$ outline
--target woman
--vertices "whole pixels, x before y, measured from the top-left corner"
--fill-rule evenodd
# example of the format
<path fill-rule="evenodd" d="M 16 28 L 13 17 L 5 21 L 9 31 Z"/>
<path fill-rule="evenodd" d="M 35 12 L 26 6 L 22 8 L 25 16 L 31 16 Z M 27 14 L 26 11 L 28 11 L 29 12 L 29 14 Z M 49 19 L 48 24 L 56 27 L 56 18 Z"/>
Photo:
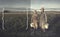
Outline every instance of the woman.
<path fill-rule="evenodd" d="M 31 35 L 34 34 L 35 34 L 35 32 L 38 27 L 38 15 L 36 11 L 37 10 L 35 10 L 32 15 L 31 20 L 31 25 L 30 23 L 31 31 Z"/>
<path fill-rule="evenodd" d="M 39 28 L 38 27 L 38 23 L 37 25 L 38 21 L 38 15 L 36 11 L 36 9 L 33 13 L 31 20 L 31 25 L 29 25 L 35 29 Z"/>

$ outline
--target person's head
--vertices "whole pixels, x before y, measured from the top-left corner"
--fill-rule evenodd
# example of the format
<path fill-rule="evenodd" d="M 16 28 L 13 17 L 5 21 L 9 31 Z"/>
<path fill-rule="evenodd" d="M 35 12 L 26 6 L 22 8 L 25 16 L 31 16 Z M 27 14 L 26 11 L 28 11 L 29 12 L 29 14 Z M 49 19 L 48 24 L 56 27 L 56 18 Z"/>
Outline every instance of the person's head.
<path fill-rule="evenodd" d="M 37 14 L 37 12 L 38 11 L 34 10 L 34 13 Z"/>
<path fill-rule="evenodd" d="M 44 12 L 44 7 L 42 7 L 41 10 L 41 12 Z"/>

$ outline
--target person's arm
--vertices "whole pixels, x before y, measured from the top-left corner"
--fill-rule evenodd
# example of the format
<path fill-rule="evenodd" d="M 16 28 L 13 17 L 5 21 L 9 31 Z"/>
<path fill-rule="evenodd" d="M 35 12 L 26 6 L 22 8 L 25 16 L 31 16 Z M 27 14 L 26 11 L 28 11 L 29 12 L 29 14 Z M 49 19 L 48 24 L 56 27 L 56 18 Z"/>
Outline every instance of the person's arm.
<path fill-rule="evenodd" d="M 31 18 L 31 24 L 32 22 L 32 16 Z"/>
<path fill-rule="evenodd" d="M 45 21 L 47 24 L 47 16 L 45 12 Z"/>

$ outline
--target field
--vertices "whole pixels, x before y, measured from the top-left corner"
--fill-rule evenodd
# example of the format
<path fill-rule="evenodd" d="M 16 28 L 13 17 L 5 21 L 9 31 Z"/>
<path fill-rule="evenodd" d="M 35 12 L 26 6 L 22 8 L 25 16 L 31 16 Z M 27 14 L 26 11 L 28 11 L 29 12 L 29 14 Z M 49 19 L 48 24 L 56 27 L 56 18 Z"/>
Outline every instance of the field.
<path fill-rule="evenodd" d="M 0 31 L 2 27 L 2 14 L 0 12 Z"/>
<path fill-rule="evenodd" d="M 26 30 L 27 24 L 27 13 L 21 13 L 23 12 L 19 13 L 15 14 L 17 13 L 13 14 L 15 13 L 4 13 L 4 25 L 5 29 L 4 30 L 0 29 L 0 33 L 0 37 L 60 37 L 60 32 L 59 34 L 60 30 L 60 15 L 59 11 L 47 11 L 46 13 L 48 18 L 49 28 L 46 32 L 42 32 L 38 29 L 34 32 L 36 33 L 31 35 L 31 33 L 29 25 L 31 21 L 31 14 L 29 12 L 28 17 L 28 30 Z M 0 13 L 0 27 L 1 29 L 2 22 L 2 18 L 1 20 L 2 17 Z M 38 14 L 39 16 L 39 13 Z"/>

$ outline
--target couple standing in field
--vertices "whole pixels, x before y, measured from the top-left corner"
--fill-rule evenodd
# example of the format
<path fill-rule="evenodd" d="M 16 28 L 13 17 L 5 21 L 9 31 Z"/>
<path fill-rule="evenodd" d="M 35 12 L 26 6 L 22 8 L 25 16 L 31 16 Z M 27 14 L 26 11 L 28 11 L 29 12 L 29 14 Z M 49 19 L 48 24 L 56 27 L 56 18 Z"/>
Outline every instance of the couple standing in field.
<path fill-rule="evenodd" d="M 44 8 L 41 8 L 41 15 L 40 13 L 39 18 L 38 20 L 38 15 L 36 10 L 34 11 L 31 18 L 31 22 L 30 27 L 34 29 L 37 29 L 38 27 L 42 29 L 42 31 L 46 32 L 44 31 L 47 29 L 48 29 L 49 24 L 47 22 L 47 17 L 45 11 L 44 13 Z M 38 25 L 38 23 L 39 23 L 39 24 Z"/>

